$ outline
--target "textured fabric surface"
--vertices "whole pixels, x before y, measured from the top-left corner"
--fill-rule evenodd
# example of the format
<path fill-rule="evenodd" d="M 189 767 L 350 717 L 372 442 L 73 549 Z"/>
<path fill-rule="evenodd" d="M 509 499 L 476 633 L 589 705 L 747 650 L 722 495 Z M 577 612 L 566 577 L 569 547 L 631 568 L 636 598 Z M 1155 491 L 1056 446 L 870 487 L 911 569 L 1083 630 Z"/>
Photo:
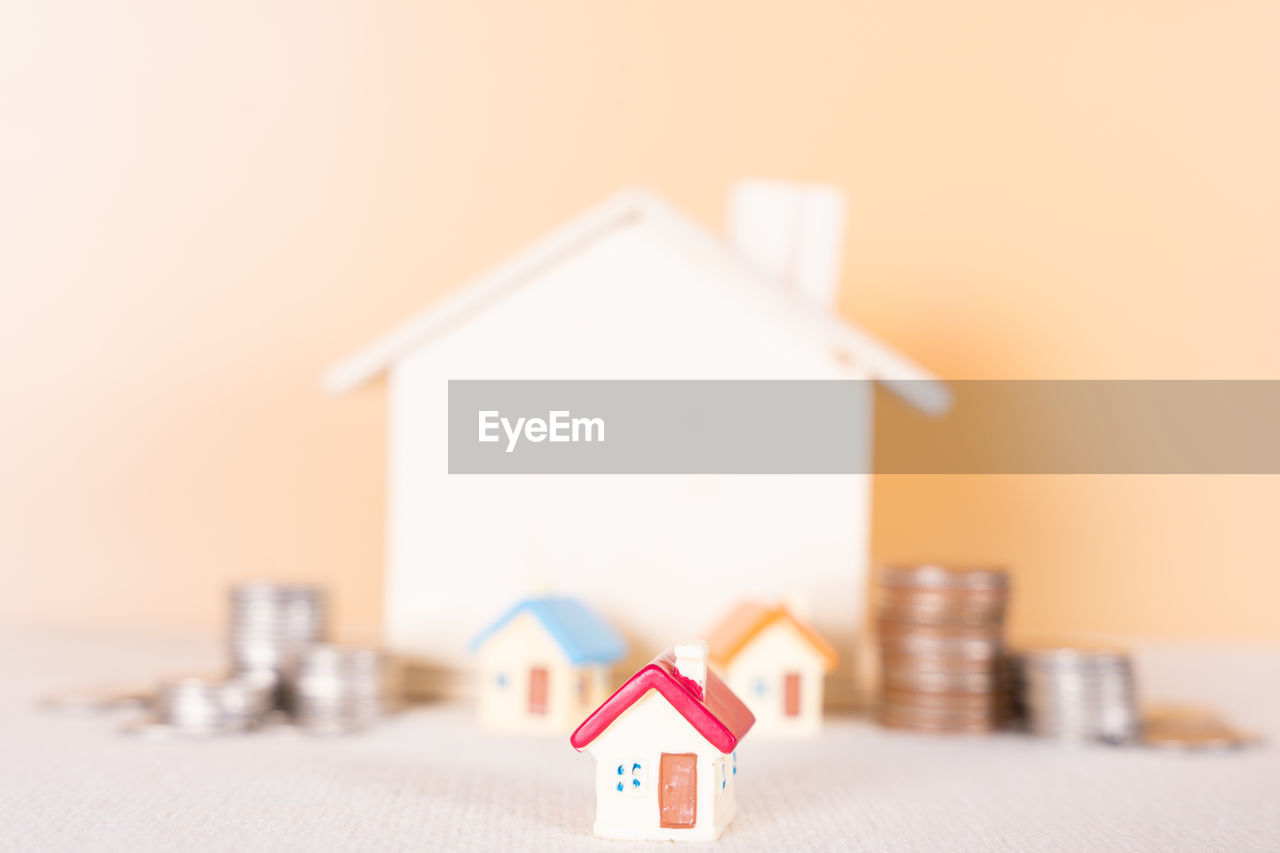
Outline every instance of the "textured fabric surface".
<path fill-rule="evenodd" d="M 600 841 L 591 837 L 593 760 L 559 739 L 493 738 L 475 729 L 468 708 L 446 704 L 410 710 L 364 736 L 313 739 L 290 730 L 203 741 L 129 737 L 119 733 L 120 715 L 53 713 L 36 708 L 35 698 L 52 689 L 116 682 L 124 685 L 186 669 L 213 670 L 220 658 L 214 641 L 143 638 L 87 638 L 11 632 L 3 635 L 0 743 L 4 774 L 0 789 L 0 848 L 20 850 L 672 850 L 671 845 Z M 855 717 L 839 717 L 817 741 L 758 741 L 748 734 L 739 751 L 738 816 L 717 846 L 724 851 L 838 850 L 1026 851 L 1031 850 L 1275 850 L 1280 843 L 1280 762 L 1272 745 L 1237 753 L 1190 755 L 1143 749 L 1069 748 L 1016 735 L 954 739 L 885 732 Z M 1145 694 L 1154 698 L 1208 701 L 1231 713 L 1234 720 L 1280 737 L 1280 651 L 1188 648 L 1145 651 L 1137 658 Z"/>

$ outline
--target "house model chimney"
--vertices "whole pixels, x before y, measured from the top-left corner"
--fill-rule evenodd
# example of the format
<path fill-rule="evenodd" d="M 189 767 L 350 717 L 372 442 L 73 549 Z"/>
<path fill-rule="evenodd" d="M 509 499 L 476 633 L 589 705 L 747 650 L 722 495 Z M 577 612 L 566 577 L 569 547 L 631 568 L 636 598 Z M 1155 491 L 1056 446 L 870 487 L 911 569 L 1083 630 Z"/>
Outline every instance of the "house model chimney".
<path fill-rule="evenodd" d="M 731 190 L 727 218 L 728 240 L 743 257 L 787 288 L 797 291 L 821 305 L 834 308 L 839 290 L 846 216 L 846 198 L 843 191 L 834 186 L 769 180 L 750 179 L 738 182 Z"/>
<path fill-rule="evenodd" d="M 676 674 L 683 678 L 699 699 L 704 698 L 707 673 L 707 662 L 709 650 L 707 642 L 703 641 L 697 641 L 678 645 L 674 648 Z"/>

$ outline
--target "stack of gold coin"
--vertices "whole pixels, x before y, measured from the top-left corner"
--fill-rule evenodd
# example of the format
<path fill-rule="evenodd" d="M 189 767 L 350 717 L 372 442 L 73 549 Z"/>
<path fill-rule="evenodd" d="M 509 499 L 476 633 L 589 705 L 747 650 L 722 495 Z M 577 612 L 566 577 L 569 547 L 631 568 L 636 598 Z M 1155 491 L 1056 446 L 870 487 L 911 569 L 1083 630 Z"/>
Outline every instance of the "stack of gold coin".
<path fill-rule="evenodd" d="M 990 568 L 960 568 L 929 564 L 884 567 L 879 574 L 877 618 L 881 668 L 880 723 L 890 727 L 919 731 L 984 733 L 999 727 L 1003 716 L 1002 693 L 1003 629 L 1009 594 L 1008 576 L 1003 570 Z"/>

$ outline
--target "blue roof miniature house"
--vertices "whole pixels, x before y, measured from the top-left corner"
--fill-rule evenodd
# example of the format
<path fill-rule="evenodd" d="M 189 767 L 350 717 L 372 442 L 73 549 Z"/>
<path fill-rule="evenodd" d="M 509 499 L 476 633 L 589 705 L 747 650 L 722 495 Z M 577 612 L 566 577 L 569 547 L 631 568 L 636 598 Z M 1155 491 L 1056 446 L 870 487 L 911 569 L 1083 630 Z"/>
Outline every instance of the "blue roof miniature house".
<path fill-rule="evenodd" d="M 569 731 L 608 696 L 610 666 L 627 654 L 626 641 L 607 621 L 583 603 L 570 597 L 531 597 L 518 602 L 473 639 L 471 648 L 479 657 L 479 718 L 484 727 L 499 732 L 560 735 Z"/>

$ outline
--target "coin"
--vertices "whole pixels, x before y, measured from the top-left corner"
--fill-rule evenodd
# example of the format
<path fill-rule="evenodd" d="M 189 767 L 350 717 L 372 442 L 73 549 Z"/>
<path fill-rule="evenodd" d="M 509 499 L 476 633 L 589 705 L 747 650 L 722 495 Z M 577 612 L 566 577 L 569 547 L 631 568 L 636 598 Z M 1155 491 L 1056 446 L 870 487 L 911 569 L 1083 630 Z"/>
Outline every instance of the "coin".
<path fill-rule="evenodd" d="M 1010 657 L 1013 676 L 1011 683 L 1017 692 L 1016 704 L 1026 729 L 1033 734 L 1069 741 L 1098 741 L 1115 744 L 1132 742 L 1139 734 L 1135 681 L 1130 657 L 1123 649 L 1075 644 L 1034 645 L 1016 650 Z"/>
<path fill-rule="evenodd" d="M 1147 708 L 1142 715 L 1142 741 L 1145 745 L 1170 749 L 1193 750 L 1216 750 L 1235 749 L 1258 743 L 1262 740 L 1257 734 L 1235 728 L 1210 709 L 1181 706 Z"/>
<path fill-rule="evenodd" d="M 233 586 L 229 593 L 230 609 L 229 642 L 233 671 L 239 675 L 252 677 L 257 681 L 274 678 L 274 706 L 288 711 L 292 704 L 290 677 L 303 647 L 326 639 L 326 595 L 320 587 L 304 584 L 283 584 L 258 581 Z"/>
<path fill-rule="evenodd" d="M 999 685 L 999 677 L 992 673 L 956 673 L 944 671 L 914 670 L 898 669 L 881 673 L 885 690 L 901 690 L 915 692 L 989 694 L 994 693 Z"/>
<path fill-rule="evenodd" d="M 991 732 L 999 726 L 999 720 L 994 713 L 946 713 L 917 708 L 882 705 L 877 709 L 877 721 L 887 727 L 934 733 L 966 733 L 975 734 Z"/>
<path fill-rule="evenodd" d="M 905 587 L 973 591 L 997 589 L 1007 590 L 1009 585 L 1007 572 L 1001 568 L 944 566 L 939 564 L 914 564 L 910 565 L 887 565 L 882 567 L 878 575 L 879 585 L 884 588 Z"/>
<path fill-rule="evenodd" d="M 934 564 L 884 567 L 878 574 L 877 623 L 881 665 L 881 701 L 877 718 L 885 726 L 931 732 L 979 732 L 997 729 L 1006 711 L 1001 688 L 1004 681 L 1003 622 L 1009 597 L 1007 573 L 991 568 L 952 568 Z"/>
<path fill-rule="evenodd" d="M 294 680 L 295 709 L 298 723 L 307 731 L 319 734 L 350 732 L 365 729 L 392 708 L 395 690 L 388 658 L 377 649 L 329 644 L 317 644 L 304 648 L 300 657 Z"/>
<path fill-rule="evenodd" d="M 310 732 L 347 732 L 362 729 L 399 707 L 403 699 L 403 672 L 380 649 L 326 644 L 326 592 L 315 585 L 255 582 L 233 586 L 229 591 L 230 614 L 227 637 L 232 673 L 225 676 L 184 676 L 163 681 L 153 692 L 98 688 L 63 691 L 43 697 L 40 704 L 47 709 L 104 711 L 127 707 L 146 711 L 124 723 L 123 731 L 136 735 L 207 737 L 295 725 Z"/>
<path fill-rule="evenodd" d="M 1007 594 L 1003 592 L 985 591 L 968 592 L 953 590 L 915 589 L 881 589 L 877 599 L 877 617 L 881 622 L 914 624 L 925 623 L 944 625 L 1001 627 L 1007 608 Z"/>
<path fill-rule="evenodd" d="M 882 653 L 889 655 L 907 654 L 952 656 L 973 660 L 991 660 L 1002 656 L 1002 632 L 997 628 L 977 626 L 931 625 L 904 625 L 892 620 L 882 620 L 879 624 L 879 642 Z"/>
<path fill-rule="evenodd" d="M 998 706 L 995 698 L 988 693 L 952 693 L 904 690 L 887 688 L 881 694 L 882 705 L 889 706 L 946 711 L 964 711 L 987 712 Z"/>
<path fill-rule="evenodd" d="M 46 710 L 76 712 L 106 712 L 142 708 L 147 706 L 151 699 L 150 694 L 144 690 L 104 686 L 98 687 L 74 688 L 47 694 L 39 699 L 39 706 Z"/>
<path fill-rule="evenodd" d="M 994 652 L 984 657 L 978 657 L 952 653 L 907 653 L 884 650 L 881 656 L 881 666 L 885 671 L 900 672 L 908 672 L 912 674 L 927 673 L 966 675 L 983 675 L 989 678 L 994 677 L 997 660 Z"/>
<path fill-rule="evenodd" d="M 160 724 L 177 734 L 207 736 L 250 730 L 272 707 L 270 684 L 239 678 L 185 676 L 163 682 L 156 694 L 152 717 L 143 723 Z M 128 728 L 137 731 L 139 724 L 132 723 Z"/>
<path fill-rule="evenodd" d="M 1142 742 L 1148 746 L 1163 748 L 1189 750 L 1213 750 L 1236 749 L 1260 742 L 1260 738 L 1255 734 L 1241 731 L 1226 726 L 1221 729 L 1176 731 L 1169 730 L 1143 731 Z"/>

